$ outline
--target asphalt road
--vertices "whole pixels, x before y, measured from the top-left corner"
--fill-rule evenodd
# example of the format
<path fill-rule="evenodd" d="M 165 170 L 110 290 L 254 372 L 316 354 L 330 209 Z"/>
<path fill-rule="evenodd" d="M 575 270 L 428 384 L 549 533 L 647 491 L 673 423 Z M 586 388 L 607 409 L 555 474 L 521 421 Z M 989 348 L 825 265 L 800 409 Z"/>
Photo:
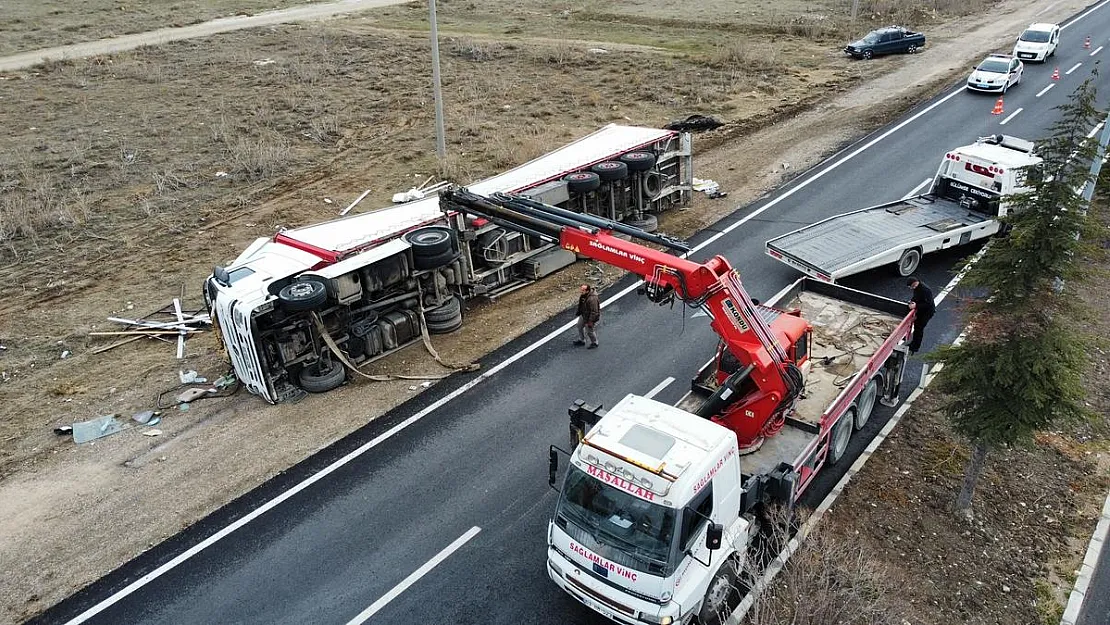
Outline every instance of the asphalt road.
<path fill-rule="evenodd" d="M 697 367 L 710 357 L 716 342 L 704 317 L 652 305 L 633 293 L 607 302 L 599 332 L 603 348 L 591 351 L 571 347 L 571 331 L 556 332 L 572 319 L 568 311 L 485 358 L 482 376 L 460 376 L 442 383 L 103 579 L 42 615 L 38 622 L 60 623 L 77 617 L 104 624 L 285 623 L 606 623 L 557 589 L 545 576 L 545 535 L 556 494 L 546 485 L 546 449 L 567 440 L 566 406 L 578 397 L 611 406 L 628 392 L 644 394 L 671 376 L 677 380 L 656 395 L 660 401 L 677 402 Z M 793 270 L 763 255 L 764 240 L 839 212 L 898 198 L 922 186 L 948 148 L 1000 131 L 1028 138 L 1043 137 L 1062 104 L 1098 58 L 1082 48 L 1082 34 L 1110 32 L 1109 6 L 1085 17 L 1082 28 L 1065 30 L 1057 60 L 1044 66 L 1027 66 L 1024 83 L 1006 94 L 1006 116 L 990 115 L 995 98 L 956 90 L 924 104 L 901 120 L 848 147 L 823 164 L 695 237 L 696 243 L 717 237 L 694 258 L 723 253 L 741 271 L 751 295 L 764 300 L 798 277 Z M 847 285 L 906 300 L 910 292 L 889 270 L 877 270 L 844 281 Z M 970 249 L 925 258 L 918 274 L 938 292 L 950 279 L 953 267 Z M 926 347 L 952 342 L 961 327 L 950 298 L 942 304 L 926 335 Z M 891 415 L 883 408 L 853 441 L 850 453 L 855 456 Z M 810 489 L 810 505 L 840 477 L 831 471 Z M 1065 72 L 1078 62 L 1081 66 L 1055 83 L 1049 78 L 1055 64 Z M 603 294 L 609 298 L 634 282 L 627 280 Z M 907 376 L 906 393 L 917 375 L 917 363 Z M 236 520 L 242 526 L 230 532 L 224 528 Z M 1099 84 L 1110 95 L 1105 73 Z"/>

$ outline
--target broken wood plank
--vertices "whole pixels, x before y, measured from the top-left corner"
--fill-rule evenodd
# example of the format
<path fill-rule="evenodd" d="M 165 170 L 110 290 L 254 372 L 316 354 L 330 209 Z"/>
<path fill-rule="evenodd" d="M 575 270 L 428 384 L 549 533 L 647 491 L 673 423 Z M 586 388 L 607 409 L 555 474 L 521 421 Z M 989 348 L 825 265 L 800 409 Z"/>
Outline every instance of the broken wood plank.
<path fill-rule="evenodd" d="M 145 336 L 168 335 L 178 335 L 182 333 L 192 334 L 197 333 L 204 332 L 204 330 L 190 330 L 160 329 L 153 328 L 149 329 L 126 330 L 116 331 L 97 331 L 89 332 L 87 336 L 121 336 L 132 335 Z"/>
<path fill-rule="evenodd" d="M 184 342 L 186 333 L 185 329 L 180 331 L 177 343 L 177 354 L 176 356 L 178 360 L 183 359 L 184 355 Z M 184 325 L 184 320 L 180 302 L 180 298 L 174 298 L 173 301 L 174 310 L 179 324 Z"/>

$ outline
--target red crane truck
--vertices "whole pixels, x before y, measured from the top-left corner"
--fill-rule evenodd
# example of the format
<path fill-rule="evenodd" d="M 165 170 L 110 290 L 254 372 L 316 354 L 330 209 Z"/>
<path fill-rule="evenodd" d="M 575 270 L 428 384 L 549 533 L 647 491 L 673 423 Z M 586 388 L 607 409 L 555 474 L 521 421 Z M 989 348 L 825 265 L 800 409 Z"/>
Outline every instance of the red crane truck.
<path fill-rule="evenodd" d="M 757 519 L 768 503 L 793 504 L 823 467 L 841 460 L 852 434 L 866 423 L 878 399 L 891 406 L 897 402 L 913 315 L 905 303 L 804 277 L 762 305 L 748 297 L 737 273 L 721 255 L 700 263 L 615 236 L 617 232 L 679 252 L 690 252 L 682 241 L 507 194 L 484 197 L 460 188 L 441 193 L 441 209 L 482 218 L 559 244 L 562 248 L 636 273 L 645 280 L 641 292 L 658 304 L 675 300 L 706 310 L 721 341 L 714 357 L 695 375 L 691 391 L 675 406 L 629 394 L 609 411 L 578 401 L 570 408 L 570 428 L 574 445 L 548 534 L 548 573 L 552 580 L 577 600 L 620 624 L 721 622 L 739 569 L 758 529 Z M 555 487 L 561 450 L 552 445 L 549 458 L 550 482 Z"/>

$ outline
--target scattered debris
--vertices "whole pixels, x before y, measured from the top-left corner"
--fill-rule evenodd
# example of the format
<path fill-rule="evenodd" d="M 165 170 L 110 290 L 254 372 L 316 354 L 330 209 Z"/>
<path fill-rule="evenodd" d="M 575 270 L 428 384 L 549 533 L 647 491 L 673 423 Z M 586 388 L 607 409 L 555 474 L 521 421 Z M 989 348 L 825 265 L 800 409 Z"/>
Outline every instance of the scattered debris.
<path fill-rule="evenodd" d="M 190 404 L 188 403 L 180 403 L 178 406 L 178 410 L 184 412 L 189 410 L 190 408 Z"/>
<path fill-rule="evenodd" d="M 190 388 L 179 394 L 175 398 L 177 402 L 182 404 L 194 401 L 210 393 L 215 392 L 215 389 L 207 388 Z"/>
<path fill-rule="evenodd" d="M 158 429 L 149 429 L 142 432 L 144 436 L 154 437 L 162 435 L 162 430 Z"/>
<path fill-rule="evenodd" d="M 199 384 L 207 382 L 207 378 L 199 376 L 195 370 L 183 371 L 179 370 L 179 377 L 181 384 Z"/>
<path fill-rule="evenodd" d="M 111 316 L 107 320 L 124 325 L 123 330 L 89 332 L 87 336 L 128 336 L 129 338 L 91 350 L 95 355 L 145 337 L 166 340 L 166 335 L 178 335 L 178 359 L 184 358 L 184 338 L 188 335 L 205 331 L 211 327 L 211 316 L 206 310 L 185 310 L 181 307 L 180 298 L 175 298 L 171 304 L 146 316 L 136 319 Z M 133 309 L 133 304 L 128 302 L 127 309 Z"/>
<path fill-rule="evenodd" d="M 152 410 L 147 410 L 133 414 L 131 419 L 141 424 L 150 424 L 157 414 L 160 414 L 156 411 Z"/>
<path fill-rule="evenodd" d="M 229 173 L 224 171 L 218 171 L 214 174 L 216 178 L 221 178 L 229 176 Z"/>
<path fill-rule="evenodd" d="M 238 380 L 233 373 L 228 373 L 217 379 L 214 383 L 214 388 L 220 390 L 226 389 L 236 384 Z"/>
<path fill-rule="evenodd" d="M 370 193 L 371 189 L 367 189 L 360 195 L 350 204 L 338 213 L 341 217 L 347 214 L 359 203 Z"/>
<path fill-rule="evenodd" d="M 607 54 L 610 52 L 606 49 L 602 48 L 589 48 L 587 51 L 592 54 Z"/>
<path fill-rule="evenodd" d="M 447 181 L 441 181 L 429 186 L 427 186 L 435 176 L 430 176 L 424 183 L 417 187 L 410 188 L 407 192 L 397 193 L 392 196 L 392 203 L 403 203 L 412 201 L 422 199 L 428 195 L 435 193 L 444 188 L 450 183 Z"/>
<path fill-rule="evenodd" d="M 274 59 L 268 58 L 261 59 L 253 60 L 253 64 L 257 66 L 264 66 L 269 65 L 275 63 Z"/>
<path fill-rule="evenodd" d="M 692 183 L 692 190 L 703 192 L 713 198 L 715 193 L 719 193 L 720 188 L 718 183 L 712 180 L 706 179 L 701 179 L 694 177 Z"/>
<path fill-rule="evenodd" d="M 120 432 L 124 429 L 123 423 L 116 419 L 116 415 L 105 415 L 89 421 L 73 423 L 71 432 L 75 443 L 79 444 L 94 440 Z"/>
<path fill-rule="evenodd" d="M 69 356 L 71 352 L 69 350 L 65 350 L 61 353 L 60 357 L 61 359 L 65 359 Z"/>
<path fill-rule="evenodd" d="M 323 200 L 324 203 L 327 204 L 332 204 L 333 202 L 334 201 L 327 197 L 326 196 Z"/>
<path fill-rule="evenodd" d="M 703 131 L 717 129 L 725 124 L 712 117 L 696 114 L 688 116 L 685 120 L 673 121 L 665 125 L 663 129 L 687 132 L 690 131 Z"/>
<path fill-rule="evenodd" d="M 60 426 L 53 429 L 55 435 L 68 435 L 72 434 L 73 427 L 69 426 Z"/>

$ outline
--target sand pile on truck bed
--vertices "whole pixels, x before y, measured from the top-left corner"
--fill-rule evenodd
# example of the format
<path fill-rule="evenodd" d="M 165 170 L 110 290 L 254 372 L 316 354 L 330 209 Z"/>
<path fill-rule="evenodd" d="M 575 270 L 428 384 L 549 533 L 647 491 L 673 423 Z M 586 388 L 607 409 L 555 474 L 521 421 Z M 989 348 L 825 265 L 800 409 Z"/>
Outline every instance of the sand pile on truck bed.
<path fill-rule="evenodd" d="M 803 398 L 797 403 L 796 414 L 799 418 L 816 423 L 826 408 L 849 382 L 855 372 L 859 371 L 894 331 L 901 319 L 895 315 L 809 292 L 802 292 L 785 306 L 786 310 L 801 309 L 804 318 L 812 324 L 813 332 L 811 344 L 810 367 L 806 374 L 806 388 Z"/>

